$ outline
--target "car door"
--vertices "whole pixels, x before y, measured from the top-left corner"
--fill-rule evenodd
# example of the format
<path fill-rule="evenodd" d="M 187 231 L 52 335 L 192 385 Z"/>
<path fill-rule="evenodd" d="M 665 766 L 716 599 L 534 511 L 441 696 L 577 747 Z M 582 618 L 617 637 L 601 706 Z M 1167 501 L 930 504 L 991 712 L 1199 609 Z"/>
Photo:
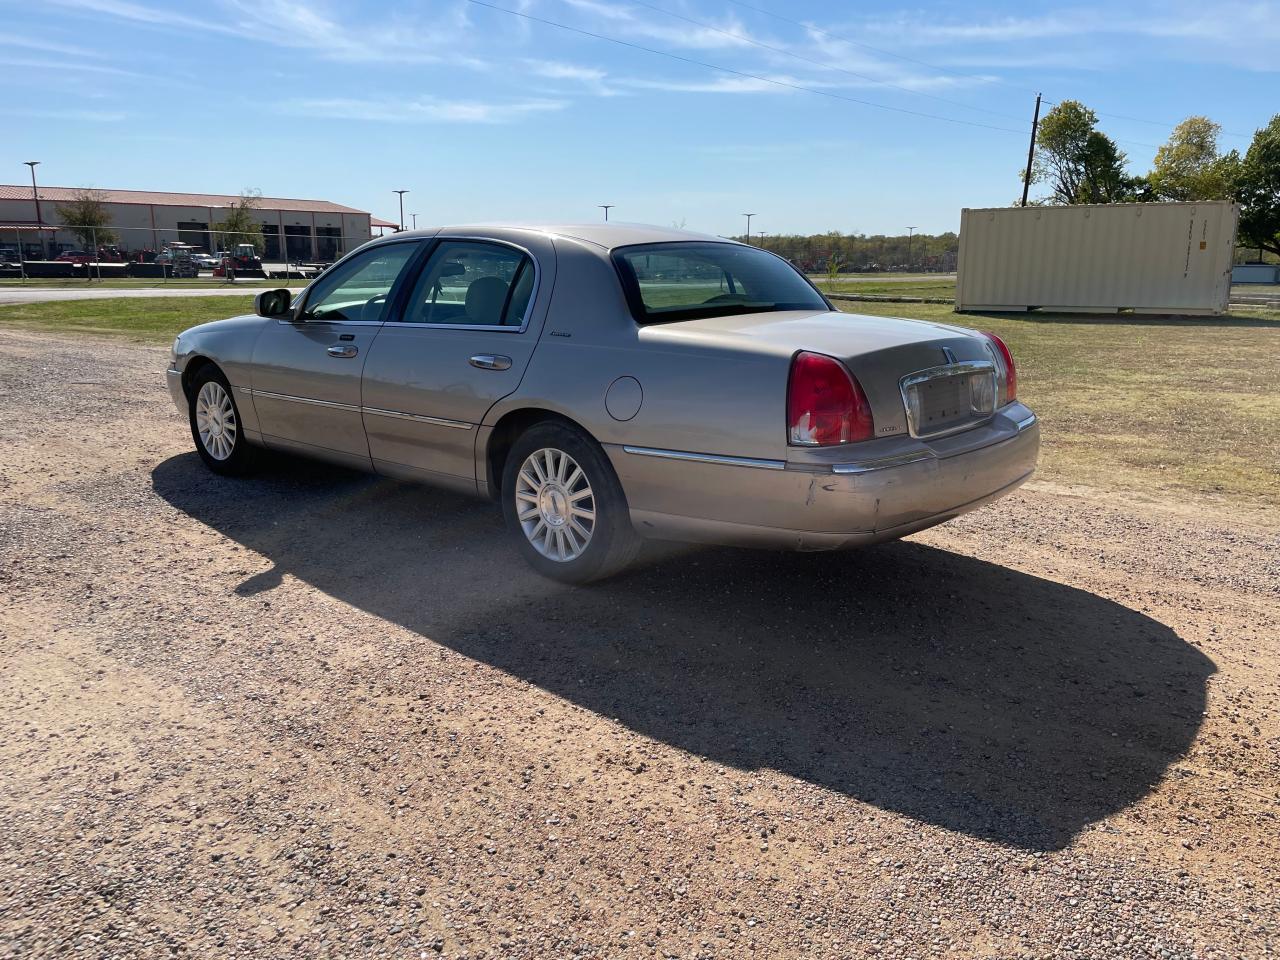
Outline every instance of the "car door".
<path fill-rule="evenodd" d="M 251 388 L 253 401 L 266 445 L 316 454 L 367 468 L 371 463 L 360 410 L 361 374 L 387 308 L 424 240 L 416 239 L 380 244 L 361 250 L 332 267 L 309 287 L 303 302 L 292 318 L 268 323 L 254 346 Z"/>
<path fill-rule="evenodd" d="M 547 237 L 530 236 L 523 246 L 482 237 L 444 237 L 437 239 L 411 289 L 399 318 L 386 324 L 372 348 L 364 370 L 362 399 L 365 428 L 374 465 L 380 472 L 462 485 L 475 484 L 475 433 L 489 407 L 516 389 L 537 343 L 538 325 L 532 321 L 546 312 L 538 291 L 549 291 L 554 270 L 554 249 Z"/>

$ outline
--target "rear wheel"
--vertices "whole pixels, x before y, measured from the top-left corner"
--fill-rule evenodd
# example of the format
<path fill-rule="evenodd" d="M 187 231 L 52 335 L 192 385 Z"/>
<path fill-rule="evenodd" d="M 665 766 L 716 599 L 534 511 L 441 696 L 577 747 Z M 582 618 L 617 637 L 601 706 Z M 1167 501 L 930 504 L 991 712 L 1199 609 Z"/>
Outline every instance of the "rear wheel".
<path fill-rule="evenodd" d="M 229 383 L 218 368 L 209 364 L 195 374 L 189 389 L 189 416 L 192 435 L 198 453 L 207 467 L 217 473 L 227 475 L 237 475 L 247 472 L 252 465 L 253 451 L 244 438 L 242 423 Z"/>
<path fill-rule="evenodd" d="M 626 567 L 639 551 L 641 539 L 633 530 L 623 490 L 604 452 L 588 435 L 567 424 L 554 422 L 535 425 L 518 438 L 507 456 L 502 483 L 502 499 L 505 518 L 523 556 L 541 574 L 563 582 L 579 584 L 611 576 Z"/>

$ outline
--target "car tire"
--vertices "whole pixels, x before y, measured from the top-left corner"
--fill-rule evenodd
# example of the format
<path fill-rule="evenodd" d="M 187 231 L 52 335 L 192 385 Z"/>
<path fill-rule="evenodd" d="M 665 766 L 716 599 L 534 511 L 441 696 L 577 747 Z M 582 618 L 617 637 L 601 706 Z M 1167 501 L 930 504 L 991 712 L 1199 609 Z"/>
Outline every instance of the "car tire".
<path fill-rule="evenodd" d="M 517 438 L 506 459 L 502 480 L 501 497 L 505 520 L 525 560 L 540 574 L 563 583 L 582 584 L 616 575 L 634 560 L 642 544 L 631 523 L 628 505 L 620 483 L 602 448 L 580 429 L 561 422 L 542 422 L 531 427 Z"/>
<path fill-rule="evenodd" d="M 244 475 L 254 466 L 255 449 L 246 441 L 241 417 L 229 382 L 216 366 L 208 364 L 196 373 L 188 389 L 190 428 L 197 452 L 206 466 L 215 473 L 226 475 Z"/>

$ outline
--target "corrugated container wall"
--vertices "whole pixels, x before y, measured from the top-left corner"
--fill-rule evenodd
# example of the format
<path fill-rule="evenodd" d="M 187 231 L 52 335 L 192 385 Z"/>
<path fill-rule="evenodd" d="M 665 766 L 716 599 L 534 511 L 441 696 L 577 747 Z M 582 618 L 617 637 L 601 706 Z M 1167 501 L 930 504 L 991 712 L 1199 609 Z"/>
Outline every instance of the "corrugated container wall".
<path fill-rule="evenodd" d="M 1238 213 L 1235 203 L 1214 201 L 1190 203 L 1149 203 L 966 209 L 962 211 L 956 298 L 956 310 L 1020 311 L 1034 308 L 1090 312 L 1129 310 L 1151 313 L 1217 314 L 1227 311 Z"/>

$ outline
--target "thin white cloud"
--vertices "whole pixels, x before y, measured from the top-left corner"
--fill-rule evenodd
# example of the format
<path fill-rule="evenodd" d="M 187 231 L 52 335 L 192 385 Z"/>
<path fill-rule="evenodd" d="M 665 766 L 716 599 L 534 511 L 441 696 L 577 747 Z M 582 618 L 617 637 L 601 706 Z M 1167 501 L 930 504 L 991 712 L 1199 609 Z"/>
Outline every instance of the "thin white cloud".
<path fill-rule="evenodd" d="M 596 96 L 607 97 L 621 94 L 608 80 L 608 72 L 598 67 L 580 65 L 564 61 L 554 61 L 534 59 L 526 59 L 523 63 L 533 76 L 552 81 L 559 81 L 574 85 L 579 89 Z"/>
<path fill-rule="evenodd" d="M 949 23 L 919 16 L 901 15 L 893 18 L 867 24 L 866 29 L 905 44 L 914 45 L 931 45 L 964 42 L 1006 42 L 1078 35 L 1091 30 L 1088 19 L 1053 15 L 1027 18 L 1004 17 L 984 22 L 969 20 Z"/>
<path fill-rule="evenodd" d="M 430 31 L 419 21 L 400 15 L 392 8 L 372 19 L 372 23 L 341 19 L 337 10 L 322 3 L 304 3 L 293 0 L 228 0 L 239 28 L 245 35 L 279 46 L 307 49 L 329 59 L 366 63 L 413 62 L 417 63 L 456 62 L 461 58 L 454 52 L 458 41 L 458 27 L 466 25 L 446 16 L 434 22 Z"/>
<path fill-rule="evenodd" d="M 68 10 L 163 27 L 179 27 L 205 32 L 234 33 L 233 28 L 222 23 L 213 15 L 202 17 L 183 13 L 173 5 L 151 6 L 126 0 L 45 0 L 45 2 Z"/>
<path fill-rule="evenodd" d="M 0 66 L 30 69 L 47 69 L 53 71 L 73 71 L 129 78 L 154 79 L 145 74 L 116 67 L 100 64 L 88 64 L 71 61 L 36 58 L 0 56 Z"/>
<path fill-rule="evenodd" d="M 88 48 L 62 43 L 45 38 L 41 38 L 8 33 L 0 33 L 0 47 L 13 47 L 43 53 L 51 53 L 67 56 L 97 58 L 103 56 L 98 52 Z"/>
<path fill-rule="evenodd" d="M 690 49 L 723 49 L 748 47 L 756 39 L 738 18 L 731 15 L 718 21 L 705 17 L 695 18 L 711 24 L 707 27 L 663 17 L 654 11 L 605 0 L 562 0 L 568 6 L 608 23 L 615 32 L 631 38 L 641 38 L 661 41 L 672 46 Z"/>
<path fill-rule="evenodd" d="M 630 78 L 621 79 L 615 82 L 633 88 L 672 92 L 745 94 L 769 92 L 780 93 L 794 92 L 794 89 L 783 84 L 800 82 L 791 77 L 774 77 L 775 82 L 762 78 L 726 76 L 705 81 L 661 80 Z"/>
<path fill-rule="evenodd" d="M 526 62 L 530 69 L 535 75 L 551 79 L 566 79 L 584 82 L 596 82 L 604 80 L 607 75 L 605 71 L 599 68 L 582 66 L 562 61 L 528 60 Z"/>
<path fill-rule="evenodd" d="M 0 116 L 30 119 L 70 120 L 79 122 L 114 123 L 124 121 L 129 117 L 127 113 L 115 111 L 70 110 L 52 108 L 48 109 L 36 108 L 0 107 Z"/>
<path fill-rule="evenodd" d="M 991 66 L 1001 65 L 1000 51 L 1019 45 L 1054 43 L 1042 51 L 1063 66 L 1087 69 L 1104 57 L 1108 63 L 1131 62 L 1137 57 L 1154 60 L 1228 64 L 1239 68 L 1262 71 L 1280 71 L 1280 3 L 1275 0 L 1227 0 L 1209 5 L 1188 0 L 1176 1 L 1118 13 L 1113 9 L 1087 5 L 1037 16 L 944 20 L 915 13 L 868 19 L 830 32 L 862 36 L 874 42 L 901 48 L 948 46 L 962 63 L 985 57 Z M 1069 53 L 1076 48 L 1087 60 L 1072 63 Z M 1011 50 L 1022 64 L 1028 59 L 1025 50 Z"/>
<path fill-rule="evenodd" d="M 214 33 L 285 48 L 309 50 L 319 56 L 338 61 L 368 63 L 446 63 L 485 69 L 487 61 L 464 54 L 459 46 L 469 25 L 462 3 L 428 21 L 410 17 L 393 8 L 368 20 L 341 17 L 348 9 L 340 4 L 294 0 L 222 0 L 222 5 L 205 16 L 192 15 L 170 5 L 150 5 L 128 0 L 47 0 L 69 12 L 200 35 Z"/>
<path fill-rule="evenodd" d="M 313 117 L 400 123 L 438 123 L 499 124 L 519 121 L 531 115 L 562 110 L 568 105 L 565 100 L 533 99 L 509 102 L 460 101 L 424 97 L 415 99 L 392 98 L 382 99 L 348 98 L 297 99 L 282 102 L 278 106 L 282 112 Z"/>

